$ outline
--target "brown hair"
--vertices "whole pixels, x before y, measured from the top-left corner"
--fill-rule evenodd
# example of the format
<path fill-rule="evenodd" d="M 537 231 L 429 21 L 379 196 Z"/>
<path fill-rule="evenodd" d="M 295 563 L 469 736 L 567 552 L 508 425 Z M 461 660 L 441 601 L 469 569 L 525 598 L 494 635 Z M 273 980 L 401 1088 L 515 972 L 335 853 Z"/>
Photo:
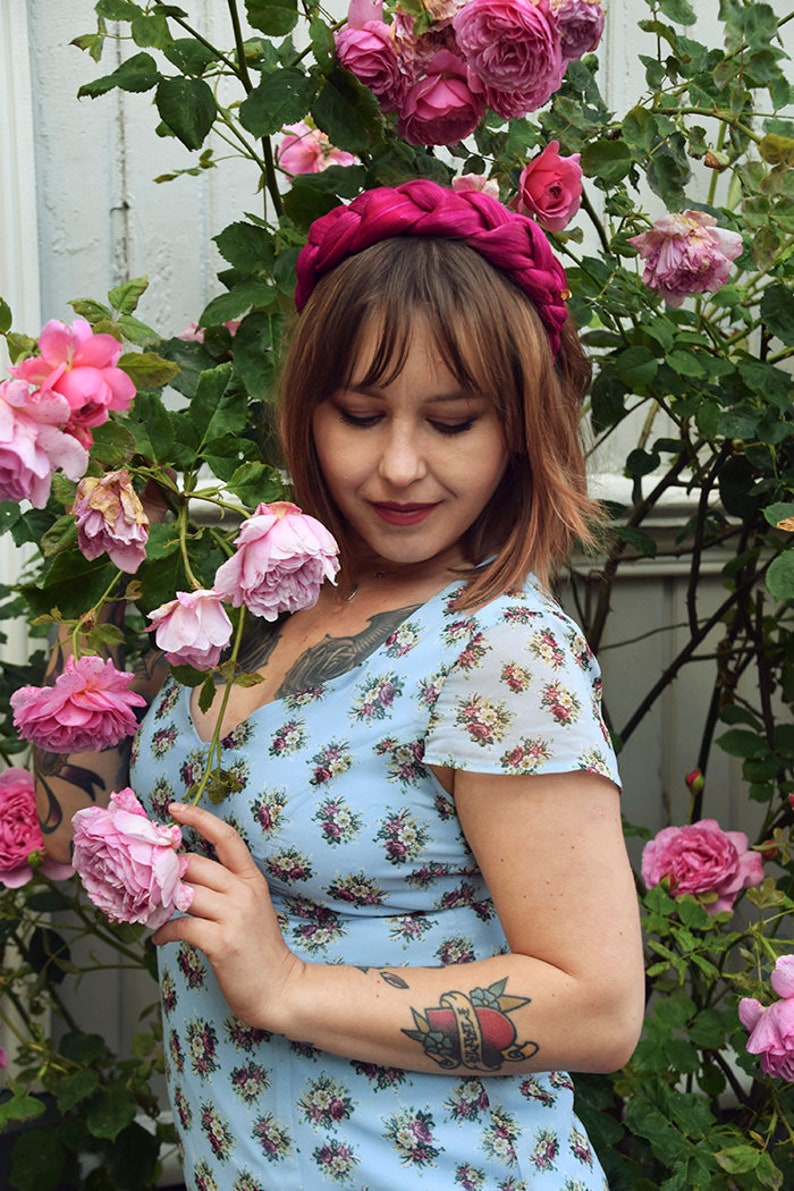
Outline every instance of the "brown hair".
<path fill-rule="evenodd" d="M 447 367 L 461 385 L 491 397 L 503 425 L 509 463 L 495 494 L 464 537 L 466 559 L 478 568 L 458 602 L 461 607 L 477 606 L 520 584 L 530 570 L 545 584 L 568 556 L 576 540 L 591 545 L 600 507 L 586 495 L 585 468 L 579 430 L 582 399 L 589 380 L 589 368 L 570 318 L 564 326 L 557 361 L 553 361 L 546 332 L 530 300 L 511 280 L 464 244 L 453 240 L 405 236 L 384 240 L 345 260 L 319 282 L 293 328 L 280 379 L 279 421 L 285 464 L 293 482 L 297 504 L 324 522 L 340 543 L 344 565 L 346 553 L 346 527 L 324 484 L 312 435 L 313 409 L 349 382 L 363 332 L 376 322 L 380 330 L 379 345 L 363 385 L 385 384 L 399 374 L 407 354 L 415 318 L 423 317 Z"/>

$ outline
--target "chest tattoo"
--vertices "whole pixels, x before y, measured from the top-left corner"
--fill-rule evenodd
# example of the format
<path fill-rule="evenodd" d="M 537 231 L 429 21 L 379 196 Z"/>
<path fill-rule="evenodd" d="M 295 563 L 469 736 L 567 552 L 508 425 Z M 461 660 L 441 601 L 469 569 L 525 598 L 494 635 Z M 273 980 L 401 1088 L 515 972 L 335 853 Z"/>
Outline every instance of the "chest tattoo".
<path fill-rule="evenodd" d="M 326 636 L 323 640 L 308 648 L 289 668 L 276 694 L 277 699 L 292 693 L 308 690 L 327 682 L 354 668 L 384 643 L 400 624 L 421 605 L 418 604 L 375 614 L 360 632 L 347 636 Z M 239 660 L 243 669 L 250 671 L 263 669 L 274 650 L 279 638 L 278 626 L 259 621 L 243 644 Z"/>

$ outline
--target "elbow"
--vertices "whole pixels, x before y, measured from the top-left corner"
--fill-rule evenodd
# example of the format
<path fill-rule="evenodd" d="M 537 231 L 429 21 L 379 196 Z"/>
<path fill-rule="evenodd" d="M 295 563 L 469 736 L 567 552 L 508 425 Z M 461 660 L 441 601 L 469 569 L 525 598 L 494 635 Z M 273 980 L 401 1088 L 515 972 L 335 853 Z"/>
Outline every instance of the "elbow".
<path fill-rule="evenodd" d="M 641 1035 L 644 1013 L 644 1001 L 643 988 L 628 991 L 621 997 L 611 997 L 609 1005 L 602 1005 L 600 1012 L 593 1014 L 593 1033 L 588 1064 L 581 1069 L 596 1074 L 609 1074 L 620 1070 L 630 1061 Z"/>

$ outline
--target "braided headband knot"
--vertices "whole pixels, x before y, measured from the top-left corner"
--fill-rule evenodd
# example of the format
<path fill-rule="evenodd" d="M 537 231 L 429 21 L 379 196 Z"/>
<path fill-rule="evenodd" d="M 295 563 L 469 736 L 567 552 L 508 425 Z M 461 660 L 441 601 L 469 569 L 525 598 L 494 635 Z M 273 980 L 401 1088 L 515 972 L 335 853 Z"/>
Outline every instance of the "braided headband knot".
<path fill-rule="evenodd" d="M 482 191 L 453 191 L 424 178 L 394 187 L 382 187 L 363 192 L 346 205 L 335 208 L 311 224 L 307 243 L 298 256 L 295 300 L 298 311 L 302 310 L 320 278 L 346 259 L 384 239 L 407 235 L 455 239 L 466 243 L 490 263 L 508 274 L 533 302 L 548 334 L 552 355 L 558 354 L 561 328 L 567 316 L 565 300 L 568 296 L 564 269 L 554 255 L 542 230 L 531 219 L 508 209 Z"/>

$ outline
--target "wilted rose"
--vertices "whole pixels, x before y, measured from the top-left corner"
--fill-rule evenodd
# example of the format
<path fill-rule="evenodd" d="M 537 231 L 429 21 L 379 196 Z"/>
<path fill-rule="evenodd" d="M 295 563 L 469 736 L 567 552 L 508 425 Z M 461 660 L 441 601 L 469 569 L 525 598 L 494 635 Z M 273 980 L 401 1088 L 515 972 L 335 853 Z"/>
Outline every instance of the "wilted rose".
<path fill-rule="evenodd" d="M 742 237 L 737 233 L 717 227 L 715 218 L 703 212 L 688 210 L 681 213 L 669 214 L 655 221 L 651 230 L 630 238 L 628 242 L 636 247 L 641 258 L 646 261 L 642 281 L 650 288 L 658 292 L 671 307 L 679 307 L 687 296 L 719 290 L 727 280 L 731 264 L 742 251 Z"/>
<path fill-rule="evenodd" d="M 599 0 L 551 0 L 551 9 L 556 21 L 563 57 L 567 60 L 578 60 L 586 53 L 595 51 L 601 39 L 604 26 L 604 12 Z"/>
<path fill-rule="evenodd" d="M 738 1011 L 741 1022 L 751 1033 L 746 1046 L 749 1053 L 759 1054 L 762 1070 L 768 1075 L 794 1082 L 794 954 L 778 957 L 770 982 L 773 989 L 781 999 L 764 1008 L 756 998 L 742 998 L 739 1003 Z"/>
<path fill-rule="evenodd" d="M 111 334 L 94 333 L 88 321 L 77 319 L 70 325 L 52 319 L 43 328 L 38 341 L 39 355 L 32 357 L 9 369 L 12 375 L 40 388 L 43 393 L 56 393 L 66 398 L 70 410 L 68 429 L 85 447 L 90 447 L 94 440 L 89 430 L 107 421 L 110 411 L 124 411 L 128 409 L 136 391 L 133 382 L 125 372 L 116 366 L 122 350 L 121 345 Z"/>
<path fill-rule="evenodd" d="M 276 151 L 276 158 L 280 167 L 290 176 L 321 172 L 331 165 L 349 165 L 355 162 L 355 156 L 332 145 L 325 134 L 308 126 L 303 120 L 287 126 L 282 129 L 284 135 Z"/>
<path fill-rule="evenodd" d="M 454 17 L 453 24 L 459 48 L 469 67 L 486 86 L 486 103 L 500 114 L 515 116 L 540 108 L 560 86 L 565 70 L 556 24 L 547 0 L 471 0 Z"/>
<path fill-rule="evenodd" d="M 148 618 L 153 622 L 156 643 L 172 664 L 191 665 L 198 669 L 210 669 L 217 666 L 224 648 L 228 645 L 232 631 L 232 625 L 222 603 L 220 593 L 215 590 L 200 589 L 192 592 L 177 592 L 176 598 L 148 614 Z"/>
<path fill-rule="evenodd" d="M 192 902 L 193 888 L 181 882 L 189 863 L 188 857 L 177 852 L 182 842 L 181 829 L 176 825 L 166 826 L 149 820 L 133 790 L 128 787 L 112 794 L 107 808 L 95 806 L 82 809 L 73 816 L 74 834 L 73 864 L 90 899 L 111 921 L 141 923 L 155 929 L 168 920 L 175 910 L 186 911 Z"/>
<path fill-rule="evenodd" d="M 21 736 L 49 752 L 64 753 L 101 750 L 115 745 L 126 736 L 135 734 L 137 723 L 133 708 L 146 706 L 145 698 L 127 689 L 135 676 L 131 673 L 117 670 L 111 661 L 90 654 L 75 660 L 72 656 L 67 659 L 64 672 L 58 676 L 53 686 L 26 686 L 12 693 L 10 700 L 14 713 L 14 722 Z"/>
<path fill-rule="evenodd" d="M 88 453 L 73 436 L 62 431 L 70 416 L 70 408 L 65 398 L 53 393 L 32 393 L 26 381 L 16 379 L 0 383 L 0 500 L 20 501 L 28 499 L 35 508 L 44 508 L 49 497 L 53 472 L 60 467 L 70 479 L 77 480 L 83 475 L 88 464 Z"/>
<path fill-rule="evenodd" d="M 340 63 L 373 92 L 385 112 L 396 111 L 400 105 L 405 88 L 405 77 L 400 68 L 389 26 L 382 21 L 370 20 L 355 28 L 349 24 L 335 33 L 336 50 Z"/>
<path fill-rule="evenodd" d="M 717 900 L 707 904 L 707 909 L 713 913 L 732 909 L 737 895 L 741 890 L 760 883 L 763 878 L 763 863 L 760 854 L 749 850 L 747 834 L 735 831 L 724 831 L 716 820 L 704 819 L 690 825 L 665 827 L 644 848 L 642 858 L 642 875 L 648 889 L 667 878 L 672 895 L 717 893 Z"/>
<path fill-rule="evenodd" d="M 78 526 L 78 546 L 84 557 L 91 560 L 106 552 L 113 564 L 125 573 L 134 573 L 145 559 L 149 530 L 149 521 L 127 471 L 123 469 L 106 473 L 101 477 L 86 477 L 78 484 L 73 512 Z"/>
<path fill-rule="evenodd" d="M 535 218 L 546 230 L 557 231 L 564 229 L 579 209 L 582 192 L 582 171 L 579 163 L 580 157 L 578 153 L 562 157 L 559 152 L 559 141 L 550 142 L 537 157 L 533 158 L 524 168 L 519 179 L 517 208 L 520 212 Z"/>
<path fill-rule="evenodd" d="M 466 65 L 461 58 L 447 50 L 441 50 L 427 63 L 425 76 L 407 88 L 403 97 L 398 119 L 398 134 L 413 145 L 434 144 L 443 145 L 454 144 L 471 134 L 477 126 L 484 111 L 484 104 L 478 79 L 471 80 Z"/>
<path fill-rule="evenodd" d="M 17 888 L 32 880 L 34 870 L 30 863 L 31 855 L 38 853 L 42 856 L 40 871 L 49 878 L 59 880 L 72 876 L 73 869 L 67 865 L 60 864 L 44 854 L 44 845 L 37 814 L 34 781 L 32 775 L 24 768 L 12 767 L 0 773 L 0 884 L 10 888 Z"/>
<path fill-rule="evenodd" d="M 334 539 L 321 523 L 289 502 L 277 502 L 269 505 L 261 502 L 252 517 L 245 521 L 235 542 L 238 550 L 216 572 L 214 589 L 235 607 L 244 604 L 254 614 L 272 622 L 283 612 L 292 612 L 312 606 L 317 600 L 322 583 L 327 579 L 334 581 L 339 568 L 337 559 L 338 547 Z"/>

